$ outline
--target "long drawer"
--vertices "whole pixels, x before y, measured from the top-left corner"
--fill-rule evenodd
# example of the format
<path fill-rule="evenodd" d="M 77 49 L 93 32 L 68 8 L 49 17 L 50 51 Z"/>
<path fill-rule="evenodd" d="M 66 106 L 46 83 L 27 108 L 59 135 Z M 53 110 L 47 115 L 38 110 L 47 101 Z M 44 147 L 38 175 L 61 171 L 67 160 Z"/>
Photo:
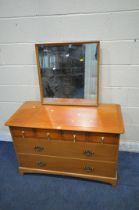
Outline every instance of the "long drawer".
<path fill-rule="evenodd" d="M 116 164 L 109 162 L 92 161 L 86 160 L 75 159 L 63 158 L 46 156 L 32 155 L 19 155 L 19 163 L 21 167 L 46 170 L 55 171 L 68 172 L 82 174 L 90 174 L 94 175 L 111 177 L 115 177 L 115 174 Z"/>
<path fill-rule="evenodd" d="M 19 137 L 15 137 L 17 138 L 14 138 L 14 142 L 17 153 L 35 154 L 44 155 L 56 156 L 67 157 L 83 159 L 98 160 L 111 161 L 115 161 L 117 160 L 118 152 L 118 147 L 117 145 L 107 144 L 102 144 L 83 142 L 75 142 L 75 143 L 71 141 L 55 141 L 57 140 L 50 141 L 45 139 L 33 138 L 27 138 L 23 139 Z"/>
<path fill-rule="evenodd" d="M 57 140 L 74 141 L 74 142 L 79 141 L 92 142 L 102 144 L 114 144 L 118 145 L 119 141 L 119 135 L 117 134 L 98 133 L 85 132 L 77 131 L 66 131 L 58 130 L 33 128 L 12 127 L 11 127 L 11 132 L 13 137 L 30 138 L 34 137 L 39 138 L 44 138 L 48 140 Z"/>

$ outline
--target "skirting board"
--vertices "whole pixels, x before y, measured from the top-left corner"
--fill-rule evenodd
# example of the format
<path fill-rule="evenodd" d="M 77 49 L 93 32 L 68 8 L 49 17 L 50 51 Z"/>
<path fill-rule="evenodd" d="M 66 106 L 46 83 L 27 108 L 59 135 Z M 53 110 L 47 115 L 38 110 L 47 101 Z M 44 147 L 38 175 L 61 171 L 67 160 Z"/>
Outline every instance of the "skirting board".
<path fill-rule="evenodd" d="M 139 143 L 135 141 L 122 141 L 121 139 L 120 144 L 119 150 L 122 151 L 137 152 L 139 153 Z M 0 141 L 3 141 L 12 142 L 12 138 L 9 132 L 1 132 L 0 130 Z"/>
<path fill-rule="evenodd" d="M 0 141 L 5 141 L 12 142 L 12 138 L 10 134 L 10 132 L 6 132 L 0 131 Z"/>
<path fill-rule="evenodd" d="M 123 141 L 125 142 L 121 141 L 120 144 L 119 150 L 122 151 L 136 152 L 139 153 L 139 143 L 135 141 L 125 141 L 127 142 Z"/>

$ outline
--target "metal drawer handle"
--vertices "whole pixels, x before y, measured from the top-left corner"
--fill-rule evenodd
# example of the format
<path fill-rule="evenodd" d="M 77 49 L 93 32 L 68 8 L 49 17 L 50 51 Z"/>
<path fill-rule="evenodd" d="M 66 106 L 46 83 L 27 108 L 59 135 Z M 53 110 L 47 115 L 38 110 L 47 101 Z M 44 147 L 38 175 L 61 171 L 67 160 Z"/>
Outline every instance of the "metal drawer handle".
<path fill-rule="evenodd" d="M 44 149 L 44 147 L 38 146 L 34 146 L 35 153 L 36 152 L 42 152 Z"/>
<path fill-rule="evenodd" d="M 89 157 L 94 155 L 94 152 L 90 150 L 84 150 L 83 155 L 84 153 L 84 155 Z"/>
<path fill-rule="evenodd" d="M 39 161 L 36 163 L 38 167 L 42 167 L 46 166 L 46 163 L 41 161 Z"/>
<path fill-rule="evenodd" d="M 23 129 L 21 132 L 22 138 L 24 138 L 24 135 L 25 131 Z"/>
<path fill-rule="evenodd" d="M 73 135 L 73 141 L 75 144 L 76 140 L 76 135 Z"/>
<path fill-rule="evenodd" d="M 90 166 L 85 166 L 84 169 L 84 171 L 89 173 L 94 171 L 94 168 Z"/>
<path fill-rule="evenodd" d="M 50 133 L 48 132 L 46 132 L 47 140 L 51 140 L 50 135 Z"/>
<path fill-rule="evenodd" d="M 104 144 L 104 137 L 101 137 L 100 143 L 103 144 Z"/>

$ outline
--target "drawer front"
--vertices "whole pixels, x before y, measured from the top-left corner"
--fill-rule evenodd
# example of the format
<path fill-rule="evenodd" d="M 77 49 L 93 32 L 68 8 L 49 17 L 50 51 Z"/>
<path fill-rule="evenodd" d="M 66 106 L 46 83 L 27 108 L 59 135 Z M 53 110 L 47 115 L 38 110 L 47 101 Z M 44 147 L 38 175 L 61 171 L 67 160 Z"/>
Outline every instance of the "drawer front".
<path fill-rule="evenodd" d="M 59 140 L 63 139 L 62 138 L 61 133 L 62 132 L 48 129 L 41 129 L 29 128 L 13 127 L 11 128 L 11 132 L 14 138 L 15 137 L 19 137 L 24 138 L 33 137 L 44 138 L 50 140 L 56 139 Z"/>
<path fill-rule="evenodd" d="M 11 127 L 10 129 L 13 137 L 19 137 L 23 138 L 30 137 L 35 137 L 36 133 L 35 135 L 35 129 L 31 128 L 27 128 L 17 127 Z"/>
<path fill-rule="evenodd" d="M 83 141 L 87 140 L 86 137 L 86 133 L 85 132 L 71 131 L 63 131 L 62 134 L 62 139 L 65 140 L 69 140 L 74 142 L 79 141 Z"/>
<path fill-rule="evenodd" d="M 110 134 L 92 133 L 73 131 L 64 131 L 45 129 L 28 128 L 16 127 L 11 127 L 10 129 L 13 137 L 30 138 L 34 137 L 37 138 L 43 138 L 49 140 L 66 140 L 74 142 L 74 143 L 80 141 L 90 142 L 102 144 L 119 144 L 119 135 L 117 134 Z"/>
<path fill-rule="evenodd" d="M 15 138 L 14 140 L 15 146 L 17 153 L 35 154 L 44 155 L 56 156 L 67 157 L 83 159 L 96 160 L 115 161 L 117 160 L 118 152 L 118 147 L 117 145 L 105 144 L 88 143 L 84 142 L 74 142 L 76 143 L 69 141 L 49 141 L 44 139 L 40 139 L 34 138 L 35 139 L 24 138 L 26 139 L 19 138 Z"/>
<path fill-rule="evenodd" d="M 54 139 L 61 140 L 62 138 L 61 131 L 46 129 L 36 129 L 36 137 L 40 138 L 44 138 L 48 140 L 56 140 Z"/>
<path fill-rule="evenodd" d="M 115 176 L 116 166 L 114 163 L 108 162 L 101 162 L 85 160 L 75 159 L 61 158 L 45 156 L 29 155 L 19 155 L 20 166 L 23 167 L 31 168 L 36 169 L 48 170 L 58 172 L 58 171 L 65 172 L 82 174 L 86 174 L 102 176 L 106 176 L 113 177 Z"/>
<path fill-rule="evenodd" d="M 87 138 L 88 140 L 88 141 L 101 144 L 119 144 L 119 135 L 117 134 L 111 134 L 97 133 L 89 133 Z"/>

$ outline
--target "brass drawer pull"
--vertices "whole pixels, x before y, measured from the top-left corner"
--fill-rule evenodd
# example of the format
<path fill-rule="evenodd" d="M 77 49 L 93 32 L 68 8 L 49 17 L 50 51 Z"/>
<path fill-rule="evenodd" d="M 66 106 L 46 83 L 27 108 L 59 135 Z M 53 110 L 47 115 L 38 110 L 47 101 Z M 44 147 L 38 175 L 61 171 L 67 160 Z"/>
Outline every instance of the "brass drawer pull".
<path fill-rule="evenodd" d="M 75 144 L 76 140 L 76 135 L 73 135 L 73 141 Z"/>
<path fill-rule="evenodd" d="M 39 161 L 36 163 L 38 167 L 42 167 L 46 166 L 46 163 L 41 161 Z"/>
<path fill-rule="evenodd" d="M 84 171 L 89 173 L 94 171 L 94 168 L 90 166 L 85 166 L 84 169 Z"/>
<path fill-rule="evenodd" d="M 21 132 L 22 138 L 24 138 L 24 135 L 25 131 L 23 129 Z"/>
<path fill-rule="evenodd" d="M 50 135 L 50 133 L 48 132 L 46 132 L 47 140 L 51 140 Z"/>
<path fill-rule="evenodd" d="M 104 144 L 104 137 L 101 137 L 100 143 L 103 144 Z"/>
<path fill-rule="evenodd" d="M 93 154 L 95 153 L 90 150 L 84 150 L 83 155 L 84 153 L 84 155 L 89 157 L 95 155 Z"/>
<path fill-rule="evenodd" d="M 42 152 L 44 149 L 44 147 L 38 146 L 34 146 L 35 153 L 36 152 Z"/>

